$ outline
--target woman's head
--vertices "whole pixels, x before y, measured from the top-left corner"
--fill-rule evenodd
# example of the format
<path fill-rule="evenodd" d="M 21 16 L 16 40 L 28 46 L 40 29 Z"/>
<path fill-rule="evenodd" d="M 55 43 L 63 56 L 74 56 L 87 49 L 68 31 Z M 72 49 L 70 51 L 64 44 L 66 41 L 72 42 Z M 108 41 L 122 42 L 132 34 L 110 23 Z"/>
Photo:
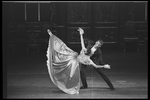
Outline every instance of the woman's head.
<path fill-rule="evenodd" d="M 95 47 L 100 47 L 104 44 L 103 43 L 102 39 L 98 39 L 95 43 Z"/>

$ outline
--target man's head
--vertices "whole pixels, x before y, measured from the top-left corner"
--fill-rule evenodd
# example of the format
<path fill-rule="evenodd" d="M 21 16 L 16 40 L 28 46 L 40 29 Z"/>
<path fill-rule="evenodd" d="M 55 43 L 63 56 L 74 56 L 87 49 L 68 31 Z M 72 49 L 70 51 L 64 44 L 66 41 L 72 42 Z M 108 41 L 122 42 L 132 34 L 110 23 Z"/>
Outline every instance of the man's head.
<path fill-rule="evenodd" d="M 92 39 L 85 38 L 84 41 L 86 47 L 89 46 L 93 46 L 94 45 L 94 41 L 90 40 Z"/>
<path fill-rule="evenodd" d="M 104 44 L 103 43 L 102 39 L 98 39 L 95 43 L 95 47 L 100 47 Z"/>

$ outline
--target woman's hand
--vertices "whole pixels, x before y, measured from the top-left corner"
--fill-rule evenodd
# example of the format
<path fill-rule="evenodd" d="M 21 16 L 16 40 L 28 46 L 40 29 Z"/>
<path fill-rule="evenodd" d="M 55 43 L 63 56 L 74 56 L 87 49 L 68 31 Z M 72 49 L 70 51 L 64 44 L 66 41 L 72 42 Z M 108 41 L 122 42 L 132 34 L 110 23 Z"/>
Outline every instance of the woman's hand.
<path fill-rule="evenodd" d="M 48 32 L 51 37 L 52 35 L 52 33 L 48 28 L 47 31 Z"/>
<path fill-rule="evenodd" d="M 107 65 L 97 65 L 96 69 L 97 68 L 103 68 L 110 69 L 110 65 L 106 64 Z"/>
<path fill-rule="evenodd" d="M 105 63 L 104 68 L 109 69 L 110 69 L 110 65 L 106 64 Z"/>
<path fill-rule="evenodd" d="M 80 35 L 84 34 L 84 30 L 81 28 L 78 29 L 78 30 L 80 33 Z"/>

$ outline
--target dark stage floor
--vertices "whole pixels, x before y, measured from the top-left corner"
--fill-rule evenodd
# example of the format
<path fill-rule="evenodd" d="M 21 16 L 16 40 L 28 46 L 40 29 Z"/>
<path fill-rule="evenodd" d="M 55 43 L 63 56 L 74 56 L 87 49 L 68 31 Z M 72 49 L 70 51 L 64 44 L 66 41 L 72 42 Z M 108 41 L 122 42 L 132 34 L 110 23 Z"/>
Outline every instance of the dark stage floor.
<path fill-rule="evenodd" d="M 28 52 L 30 53 L 22 52 L 8 53 L 7 60 L 7 98 L 61 98 L 59 99 L 65 98 L 69 98 L 67 99 L 74 98 L 101 98 L 110 98 L 108 99 L 115 98 L 148 98 L 148 69 L 147 71 L 148 63 L 148 57 L 147 52 L 125 52 L 117 50 L 102 50 L 103 54 L 103 58 L 104 62 L 111 65 L 111 69 L 109 70 L 105 70 L 105 71 L 112 82 L 116 90 L 112 91 L 110 90 L 105 82 L 91 66 L 89 66 L 86 70 L 87 80 L 89 88 L 87 89 L 82 89 L 79 94 L 71 95 L 65 93 L 58 89 L 51 81 L 47 70 L 46 61 L 47 60 L 46 56 L 46 52 L 39 53 L 32 51 Z"/>

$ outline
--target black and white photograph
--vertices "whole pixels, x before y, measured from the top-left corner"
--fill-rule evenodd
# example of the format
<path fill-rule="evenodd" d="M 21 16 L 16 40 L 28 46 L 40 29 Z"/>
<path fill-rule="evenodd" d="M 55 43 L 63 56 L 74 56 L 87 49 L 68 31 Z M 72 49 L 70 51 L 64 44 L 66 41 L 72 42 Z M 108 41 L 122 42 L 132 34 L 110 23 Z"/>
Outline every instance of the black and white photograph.
<path fill-rule="evenodd" d="M 148 1 L 2 1 L 2 57 L 3 93 L 3 98 L 6 99 L 148 99 Z"/>

